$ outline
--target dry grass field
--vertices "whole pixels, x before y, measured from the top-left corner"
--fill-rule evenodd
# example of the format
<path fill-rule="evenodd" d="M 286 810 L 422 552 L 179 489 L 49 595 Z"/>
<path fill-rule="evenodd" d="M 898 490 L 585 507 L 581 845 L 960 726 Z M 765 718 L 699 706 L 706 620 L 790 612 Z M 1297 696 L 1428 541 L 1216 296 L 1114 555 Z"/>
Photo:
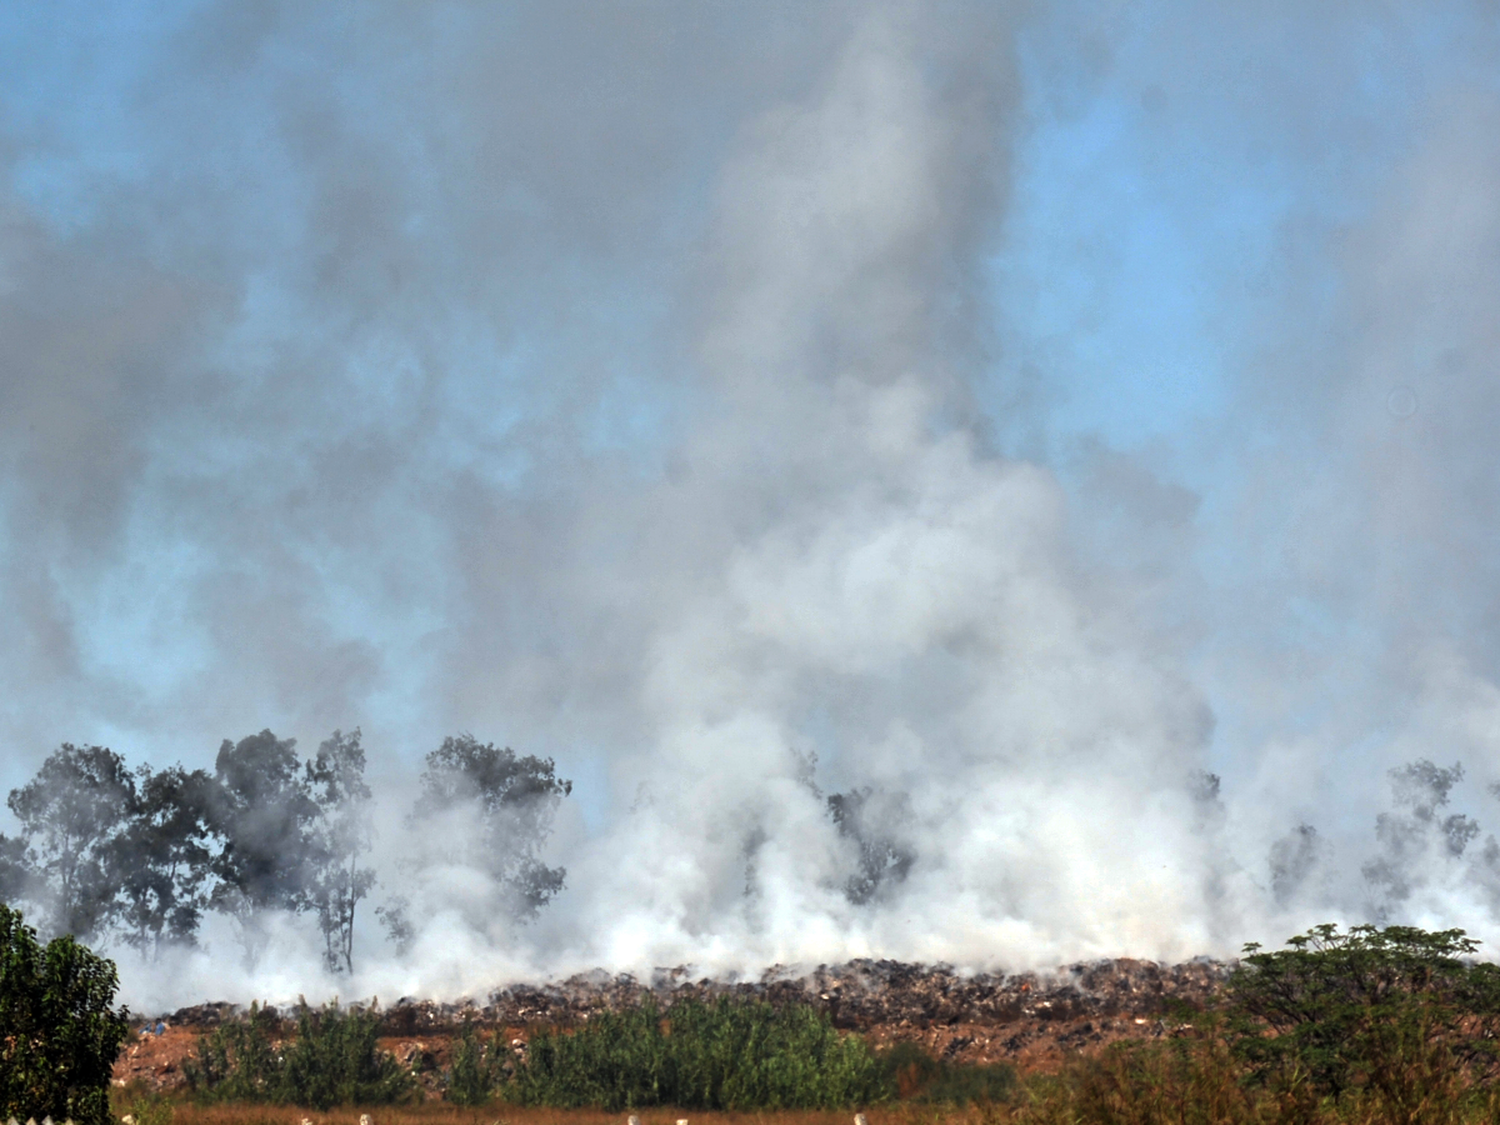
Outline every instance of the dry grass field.
<path fill-rule="evenodd" d="M 142 1125 L 300 1125 L 305 1119 L 315 1125 L 361 1125 L 361 1115 L 368 1115 L 374 1125 L 627 1125 L 628 1113 L 522 1107 L 494 1104 L 470 1110 L 435 1101 L 404 1106 L 346 1107 L 320 1112 L 287 1106 L 199 1105 L 187 1099 L 156 1102 L 161 1120 Z M 742 1113 L 677 1110 L 659 1108 L 635 1111 L 642 1125 L 673 1125 L 684 1119 L 692 1125 L 853 1125 L 853 1112 L 794 1111 Z M 866 1111 L 868 1125 L 985 1125 L 1006 1119 L 995 1109 L 895 1104 Z M 117 1116 L 130 1112 L 132 1103 L 127 1091 L 118 1091 Z"/>

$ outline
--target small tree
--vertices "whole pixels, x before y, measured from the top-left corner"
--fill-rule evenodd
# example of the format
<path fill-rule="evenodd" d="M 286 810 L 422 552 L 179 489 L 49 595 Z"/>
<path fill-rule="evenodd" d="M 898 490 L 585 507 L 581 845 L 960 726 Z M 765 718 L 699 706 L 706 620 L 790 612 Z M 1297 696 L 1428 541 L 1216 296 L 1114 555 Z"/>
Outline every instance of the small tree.
<path fill-rule="evenodd" d="M 359 866 L 361 856 L 371 848 L 373 832 L 370 815 L 371 792 L 364 780 L 366 760 L 361 744 L 361 732 L 357 728 L 348 735 L 338 731 L 320 745 L 316 758 L 307 764 L 306 775 L 322 818 L 317 833 L 319 861 L 310 883 L 311 897 L 325 940 L 325 957 L 330 969 L 352 972 L 353 936 L 357 903 L 368 894 L 375 882 L 374 871 Z"/>
<path fill-rule="evenodd" d="M 125 942 L 156 956 L 164 944 L 193 945 L 207 900 L 206 885 L 218 840 L 212 824 L 218 789 L 213 777 L 201 770 L 186 771 L 179 765 L 156 773 L 141 766 L 137 813 L 119 837 L 114 850 L 118 882 L 124 901 L 119 914 Z"/>
<path fill-rule="evenodd" d="M 538 855 L 551 831 L 552 821 L 561 799 L 571 793 L 571 781 L 557 778 L 553 760 L 533 756 L 519 757 L 510 749 L 479 743 L 469 734 L 446 738 L 439 749 L 428 754 L 420 780 L 421 792 L 413 810 L 412 819 L 440 814 L 467 804 L 477 810 L 482 832 L 475 859 L 489 871 L 509 897 L 518 917 L 532 917 L 563 887 L 566 869 L 546 867 Z"/>
<path fill-rule="evenodd" d="M 87 937 L 99 932 L 119 908 L 115 851 L 120 833 L 137 813 L 139 799 L 133 775 L 121 756 L 102 746 L 77 747 L 66 742 L 46 760 L 31 783 L 10 793 L 7 804 L 23 826 L 33 867 L 32 893 L 46 896 L 51 931 Z"/>
<path fill-rule="evenodd" d="M 342 1009 L 334 1002 L 317 1011 L 302 1003 L 297 1010 L 297 1033 L 287 1041 L 284 1028 L 273 1010 L 253 1007 L 248 1016 L 228 1021 L 211 1034 L 201 1038 L 196 1058 L 185 1061 L 184 1074 L 190 1089 L 206 1100 L 292 1104 L 323 1110 L 346 1104 L 389 1104 L 407 1099 L 415 1092 L 414 1076 L 389 1053 L 378 1049 L 379 1015 L 372 1010 Z"/>
<path fill-rule="evenodd" d="M 1349 1089 L 1387 1086 L 1414 1077 L 1408 1061 L 1420 1053 L 1426 1072 L 1456 1073 L 1461 1070 L 1493 1076 L 1500 1068 L 1494 1045 L 1500 1029 L 1500 966 L 1470 961 L 1478 945 L 1461 930 L 1431 932 L 1412 927 L 1357 926 L 1344 933 L 1327 923 L 1289 940 L 1287 949 L 1264 953 L 1253 943 L 1229 979 L 1228 992 L 1234 1048 L 1259 1079 L 1270 1083 L 1310 1082 L 1317 1091 L 1339 1097 Z M 1394 1088 L 1380 1090 L 1387 1100 L 1402 1102 L 1404 1094 Z"/>
<path fill-rule="evenodd" d="M 43 948 L 18 912 L 0 904 L 0 1118 L 24 1119 L 47 1116 L 59 1122 L 70 1118 L 82 1125 L 107 1125 L 111 1121 L 108 1094 L 113 1064 L 128 1030 L 128 1011 L 111 1008 L 119 984 L 114 963 L 99 957 L 70 936 L 56 938 Z"/>
<path fill-rule="evenodd" d="M 487 1046 L 475 1031 L 471 1014 L 466 1012 L 458 1040 L 454 1047 L 453 1062 L 448 1074 L 444 1099 L 459 1106 L 473 1107 L 482 1105 L 489 1100 L 495 1088 L 503 1078 L 505 1059 L 498 1032 L 492 1035 Z"/>

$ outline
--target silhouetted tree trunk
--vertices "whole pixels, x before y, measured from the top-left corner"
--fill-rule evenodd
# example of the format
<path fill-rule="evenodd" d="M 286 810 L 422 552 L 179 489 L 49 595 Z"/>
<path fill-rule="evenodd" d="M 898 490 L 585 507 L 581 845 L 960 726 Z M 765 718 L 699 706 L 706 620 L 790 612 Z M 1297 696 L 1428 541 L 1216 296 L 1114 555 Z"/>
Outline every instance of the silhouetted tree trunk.
<path fill-rule="evenodd" d="M 307 765 L 307 779 L 321 816 L 317 832 L 318 862 L 310 884 L 311 896 L 325 940 L 325 956 L 330 969 L 351 971 L 356 908 L 375 883 L 374 872 L 360 866 L 360 857 L 370 849 L 373 834 L 370 819 L 371 792 L 364 780 L 366 760 L 361 743 L 361 732 L 358 728 L 346 735 L 338 730 L 321 744 L 316 758 Z"/>

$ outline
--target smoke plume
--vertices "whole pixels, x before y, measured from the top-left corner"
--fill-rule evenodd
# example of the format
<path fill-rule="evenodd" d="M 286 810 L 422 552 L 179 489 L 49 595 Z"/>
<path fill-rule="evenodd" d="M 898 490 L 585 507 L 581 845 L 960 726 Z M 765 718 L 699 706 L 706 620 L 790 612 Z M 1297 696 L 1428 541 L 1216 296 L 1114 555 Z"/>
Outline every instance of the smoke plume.
<path fill-rule="evenodd" d="M 10 27 L 0 86 L 0 593 L 6 789 L 24 787 L 59 743 L 108 746 L 133 764 L 212 771 L 222 741 L 363 737 L 369 805 L 338 804 L 364 782 L 323 771 L 327 823 L 299 804 L 299 848 L 337 837 L 370 876 L 339 971 L 317 926 L 313 883 L 252 908 L 208 909 L 196 939 L 146 954 L 119 944 L 127 1001 L 140 1008 L 250 996 L 464 994 L 524 976 L 689 963 L 708 973 L 877 956 L 1021 969 L 1092 957 L 1222 955 L 1327 920 L 1455 925 L 1500 941 L 1500 660 L 1494 428 L 1500 417 L 1500 97 L 1491 81 L 1500 31 L 1484 4 L 1248 6 L 949 3 L 381 6 L 210 3 Z M 434 782 L 432 751 L 484 745 L 490 770 L 521 765 L 514 797 L 487 799 L 473 755 Z"/>

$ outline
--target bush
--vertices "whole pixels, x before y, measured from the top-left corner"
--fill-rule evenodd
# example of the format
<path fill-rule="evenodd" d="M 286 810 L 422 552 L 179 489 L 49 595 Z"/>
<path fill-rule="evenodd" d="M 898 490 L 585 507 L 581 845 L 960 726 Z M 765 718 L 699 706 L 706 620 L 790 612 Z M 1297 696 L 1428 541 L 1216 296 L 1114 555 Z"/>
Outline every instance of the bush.
<path fill-rule="evenodd" d="M 303 1004 L 298 1008 L 296 1036 L 283 1042 L 280 1022 L 273 1009 L 252 1007 L 248 1016 L 228 1022 L 200 1040 L 196 1060 L 183 1066 L 189 1087 L 207 1100 L 292 1104 L 322 1110 L 345 1104 L 387 1104 L 404 1100 L 415 1091 L 414 1077 L 389 1054 L 376 1049 L 379 1019 L 374 1013 L 355 1009 L 344 1012 L 335 1001 L 318 1011 Z"/>
<path fill-rule="evenodd" d="M 1357 927 L 1343 934 L 1332 926 L 1319 926 L 1272 954 L 1252 947 L 1232 975 L 1220 1010 L 1195 1014 L 1182 1037 L 1154 1043 L 1123 1042 L 1095 1055 L 1072 1058 L 1057 1077 L 1030 1079 L 1012 1119 L 1042 1125 L 1442 1125 L 1477 1125 L 1500 1120 L 1500 1091 L 1495 1091 L 1499 969 L 1469 960 L 1477 946 L 1460 931 L 1429 932 L 1407 927 Z"/>
<path fill-rule="evenodd" d="M 806 1006 L 777 1007 L 762 1001 L 682 999 L 662 1012 L 650 996 L 637 1008 L 597 1014 L 575 1032 L 543 1031 L 533 1034 L 524 1058 L 503 1090 L 508 1099 L 521 1104 L 566 1107 L 596 1106 L 610 1111 L 659 1105 L 728 1110 L 838 1107 L 879 1101 L 889 1096 L 890 1086 L 880 1064 L 859 1037 L 839 1035 L 826 1015 Z"/>
<path fill-rule="evenodd" d="M 1227 995 L 1234 1048 L 1255 1080 L 1273 1085 L 1301 1082 L 1336 1099 L 1351 1089 L 1372 1089 L 1396 1106 L 1422 1104 L 1424 1091 L 1436 1084 L 1450 1084 L 1463 1076 L 1490 1077 L 1500 1070 L 1496 1036 L 1500 1031 L 1500 967 L 1470 960 L 1478 945 L 1460 930 L 1430 932 L 1415 928 L 1358 926 L 1345 933 L 1325 924 L 1289 941 L 1289 949 L 1266 954 L 1253 945 L 1230 978 Z"/>
<path fill-rule="evenodd" d="M 492 1039 L 487 1048 L 475 1034 L 471 1018 L 466 1016 L 455 1048 L 453 1061 L 444 1093 L 445 1100 L 457 1105 L 471 1107 L 486 1103 L 502 1077 L 503 1058 L 498 1032 Z"/>
<path fill-rule="evenodd" d="M 67 935 L 42 946 L 19 912 L 0 904 L 0 1118 L 50 1117 L 60 1121 L 70 1118 L 82 1125 L 107 1125 L 110 1119 L 108 1092 L 113 1065 L 128 1031 L 128 1011 L 111 1008 L 118 986 L 116 967 Z"/>
<path fill-rule="evenodd" d="M 137 1083 L 123 1092 L 125 1096 L 120 1099 L 126 1106 L 125 1113 L 129 1115 L 135 1125 L 172 1125 L 175 1115 L 175 1107 L 169 1097 L 161 1092 L 142 1089 Z"/>
<path fill-rule="evenodd" d="M 1248 1089 L 1243 1082 L 1244 1071 L 1219 1037 L 1212 1036 L 1201 1040 L 1177 1040 L 1164 1043 L 1118 1043 L 1095 1056 L 1073 1058 L 1056 1081 L 1049 1084 L 1033 1109 L 1037 1122 L 1065 1121 L 1072 1125 L 1271 1125 L 1272 1121 L 1313 1125 L 1327 1119 L 1318 1115 L 1317 1106 L 1279 1104 L 1264 1091 Z"/>
<path fill-rule="evenodd" d="M 184 1061 L 183 1072 L 189 1088 L 208 1100 L 259 1102 L 276 1100 L 280 1055 L 277 1045 L 280 1023 L 275 1011 L 253 1003 L 247 1015 L 225 1022 L 210 1035 L 200 1036 L 195 1059 Z"/>

